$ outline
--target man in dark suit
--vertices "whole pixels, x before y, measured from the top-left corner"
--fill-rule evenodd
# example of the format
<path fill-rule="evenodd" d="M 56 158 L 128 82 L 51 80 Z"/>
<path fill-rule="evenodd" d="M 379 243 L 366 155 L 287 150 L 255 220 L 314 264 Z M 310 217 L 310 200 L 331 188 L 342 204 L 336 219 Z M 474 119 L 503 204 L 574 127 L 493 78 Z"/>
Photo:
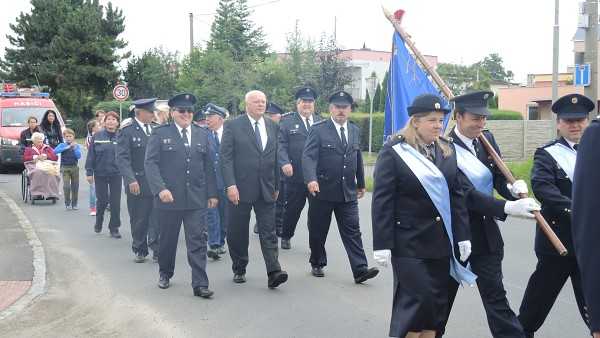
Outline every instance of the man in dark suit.
<path fill-rule="evenodd" d="M 131 103 L 135 106 L 133 117 L 123 124 L 117 134 L 117 164 L 121 173 L 127 199 L 127 203 L 130 220 L 131 232 L 133 240 L 132 249 L 135 255 L 134 263 L 143 263 L 148 253 L 147 235 L 151 218 L 154 217 L 154 199 L 146 175 L 144 166 L 147 144 L 152 128 L 156 126 L 152 121 L 154 113 L 157 109 L 154 104 L 157 98 L 136 100 Z"/>
<path fill-rule="evenodd" d="M 294 235 L 298 220 L 307 200 L 309 201 L 309 213 L 310 211 L 310 203 L 312 198 L 308 192 L 304 180 L 302 169 L 302 155 L 308 134 L 313 124 L 323 120 L 322 117 L 314 113 L 314 106 L 317 95 L 316 90 L 310 87 L 305 87 L 298 90 L 295 95 L 297 102 L 297 108 L 295 112 L 284 114 L 280 123 L 280 129 L 278 137 L 278 155 L 280 164 L 285 178 L 285 203 L 283 217 L 283 224 L 281 246 L 282 249 L 291 249 L 291 239 Z"/>
<path fill-rule="evenodd" d="M 365 191 L 365 181 L 362 155 L 360 147 L 360 128 L 354 123 L 347 120 L 351 111 L 352 97 L 346 91 L 338 91 L 329 96 L 329 110 L 331 118 L 314 124 L 309 133 L 303 153 L 302 165 L 304 180 L 309 192 L 314 198 L 309 215 L 309 244 L 311 252 L 309 261 L 312 267 L 312 274 L 316 277 L 324 277 L 323 267 L 327 265 L 325 243 L 330 226 L 332 213 L 335 213 L 341 238 L 349 258 L 355 283 L 361 283 L 376 276 L 379 272 L 377 268 L 369 268 L 362 244 L 358 211 L 358 198 L 363 198 Z"/>
<path fill-rule="evenodd" d="M 221 146 L 221 168 L 229 202 L 227 207 L 228 229 L 227 241 L 232 262 L 235 283 L 244 283 L 246 279 L 245 275 L 248 262 L 249 228 L 250 213 L 253 208 L 256 215 L 262 252 L 268 274 L 268 287 L 274 288 L 287 281 L 288 276 L 286 272 L 282 271 L 278 259 L 277 238 L 275 228 L 275 204 L 279 190 L 279 169 L 277 157 L 277 135 L 279 127 L 274 121 L 264 118 L 267 101 L 265 94 L 257 90 L 246 93 L 246 114 L 229 120 L 225 123 Z"/>
<path fill-rule="evenodd" d="M 600 230 L 597 213 L 598 205 L 597 199 L 600 188 L 600 176 L 597 171 L 600 166 L 600 126 L 600 118 L 595 118 L 583 135 L 577 151 L 577 159 L 575 167 L 572 201 L 572 230 L 575 254 L 581 273 L 583 291 L 589 317 L 589 326 L 594 338 L 600 338 L 600 282 L 600 270 L 599 266 L 600 248 L 597 241 L 600 237 Z"/>
<path fill-rule="evenodd" d="M 169 279 L 174 275 L 175 258 L 180 229 L 183 222 L 185 234 L 188 261 L 192 269 L 192 285 L 194 296 L 207 297 L 212 296 L 206 271 L 206 241 L 204 237 L 205 214 L 206 208 L 217 206 L 216 179 L 213 163 L 208 154 L 208 131 L 193 124 L 193 106 L 196 100 L 192 94 L 184 93 L 173 97 L 168 101 L 171 111 L 173 122 L 156 127 L 150 136 L 146 154 L 146 172 L 155 201 L 155 205 L 159 230 L 159 287 L 166 290 L 170 285 Z"/>
<path fill-rule="evenodd" d="M 467 197 L 472 247 L 468 260 L 474 273 L 478 276 L 476 282 L 487 316 L 489 326 L 493 337 L 523 337 L 524 333 L 515 314 L 510 308 L 502 281 L 503 240 L 496 219 L 505 220 L 508 214 L 523 214 L 528 217 L 534 217 L 529 211 L 539 209 L 532 199 L 516 200 L 519 193 L 527 193 L 527 184 L 520 180 L 509 186 L 506 178 L 495 164 L 486 150 L 479 142 L 479 135 L 483 135 L 500 156 L 500 151 L 491 132 L 485 129 L 486 118 L 493 114 L 488 107 L 488 100 L 493 97 L 492 91 L 478 91 L 452 98 L 455 108 L 456 127 L 448 134 L 453 140 L 457 154 L 457 164 L 475 188 Z M 449 315 L 460 284 L 451 279 L 448 285 L 448 302 L 447 315 Z M 493 189 L 511 202 L 493 198 Z M 438 338 L 445 334 L 442 330 L 437 332 Z"/>
<path fill-rule="evenodd" d="M 532 189 L 536 197 L 542 204 L 542 215 L 568 251 L 567 256 L 560 256 L 540 227 L 536 227 L 535 250 L 538 262 L 525 290 L 518 317 L 527 337 L 534 337 L 534 333 L 542 326 L 566 281 L 570 277 L 578 308 L 585 324 L 589 326 L 582 286 L 581 275 L 574 249 L 571 228 L 571 211 L 573 203 L 571 199 L 573 174 L 576 164 L 578 144 L 589 122 L 589 113 L 595 106 L 591 100 L 581 94 L 569 94 L 558 99 L 552 106 L 552 111 L 557 114 L 557 128 L 561 137 L 550 142 L 536 150 L 531 175 Z"/>
<path fill-rule="evenodd" d="M 220 160 L 220 146 L 223 133 L 223 125 L 226 114 L 224 109 L 209 102 L 206 107 L 206 111 L 204 112 L 206 123 L 209 133 L 208 139 L 209 153 L 215 168 L 218 203 L 216 207 L 207 209 L 206 214 L 206 226 L 208 234 L 208 243 L 209 247 L 207 253 L 208 257 L 215 259 L 219 259 L 221 254 L 227 253 L 224 246 L 227 233 L 227 214 L 226 210 L 227 202 L 221 169 Z"/>

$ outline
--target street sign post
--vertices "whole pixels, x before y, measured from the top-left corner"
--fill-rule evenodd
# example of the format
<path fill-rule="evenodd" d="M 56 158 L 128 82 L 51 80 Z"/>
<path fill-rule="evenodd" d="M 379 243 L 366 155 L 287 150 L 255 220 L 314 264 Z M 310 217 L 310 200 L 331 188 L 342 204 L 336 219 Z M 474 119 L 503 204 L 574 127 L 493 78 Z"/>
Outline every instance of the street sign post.
<path fill-rule="evenodd" d="M 122 101 L 126 100 L 129 96 L 129 92 L 128 88 L 124 85 L 116 85 L 113 90 L 113 94 L 114 98 L 120 101 L 120 111 L 119 118 L 120 116 L 120 121 L 122 121 Z"/>

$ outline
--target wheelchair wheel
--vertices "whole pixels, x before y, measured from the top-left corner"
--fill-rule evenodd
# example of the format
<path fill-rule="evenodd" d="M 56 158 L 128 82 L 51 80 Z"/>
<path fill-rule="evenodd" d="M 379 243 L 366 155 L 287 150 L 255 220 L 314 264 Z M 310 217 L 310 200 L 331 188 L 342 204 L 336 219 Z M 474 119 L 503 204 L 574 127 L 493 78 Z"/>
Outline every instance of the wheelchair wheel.
<path fill-rule="evenodd" d="M 26 169 L 24 169 L 22 173 L 22 198 L 25 203 L 27 203 L 29 198 L 30 198 L 29 183 L 29 182 Z"/>

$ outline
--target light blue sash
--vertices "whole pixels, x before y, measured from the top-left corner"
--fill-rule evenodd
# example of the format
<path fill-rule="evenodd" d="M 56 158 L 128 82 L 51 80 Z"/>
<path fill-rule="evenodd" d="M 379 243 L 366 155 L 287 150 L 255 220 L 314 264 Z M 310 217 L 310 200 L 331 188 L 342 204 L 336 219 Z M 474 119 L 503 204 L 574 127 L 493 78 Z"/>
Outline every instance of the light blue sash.
<path fill-rule="evenodd" d="M 574 176 L 574 169 L 577 155 L 576 151 L 558 142 L 554 144 L 545 148 L 544 148 L 554 159 L 562 168 L 565 172 L 570 180 L 573 182 Z"/>
<path fill-rule="evenodd" d="M 443 174 L 433 163 L 409 145 L 404 143 L 399 143 L 392 147 L 398 154 L 416 176 L 421 184 L 436 207 L 441 216 L 452 247 L 452 257 L 450 267 L 450 274 L 460 285 L 464 280 L 468 285 L 472 285 L 477 277 L 469 269 L 464 267 L 458 262 L 454 256 L 454 244 L 451 226 L 450 196 L 447 183 Z"/>
<path fill-rule="evenodd" d="M 490 171 L 482 162 L 469 151 L 459 146 L 455 146 L 457 157 L 457 165 L 478 191 L 491 195 L 493 194 L 493 177 Z"/>

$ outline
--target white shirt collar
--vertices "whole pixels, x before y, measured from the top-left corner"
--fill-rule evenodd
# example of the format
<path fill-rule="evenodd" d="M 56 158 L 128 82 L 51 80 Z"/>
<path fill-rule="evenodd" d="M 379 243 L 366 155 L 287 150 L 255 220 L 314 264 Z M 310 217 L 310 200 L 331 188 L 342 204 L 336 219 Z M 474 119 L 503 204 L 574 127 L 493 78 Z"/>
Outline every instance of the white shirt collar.
<path fill-rule="evenodd" d="M 466 136 L 461 133 L 460 132 L 457 126 L 454 130 L 458 137 L 467 147 L 471 148 L 473 141 L 473 139 Z"/>

